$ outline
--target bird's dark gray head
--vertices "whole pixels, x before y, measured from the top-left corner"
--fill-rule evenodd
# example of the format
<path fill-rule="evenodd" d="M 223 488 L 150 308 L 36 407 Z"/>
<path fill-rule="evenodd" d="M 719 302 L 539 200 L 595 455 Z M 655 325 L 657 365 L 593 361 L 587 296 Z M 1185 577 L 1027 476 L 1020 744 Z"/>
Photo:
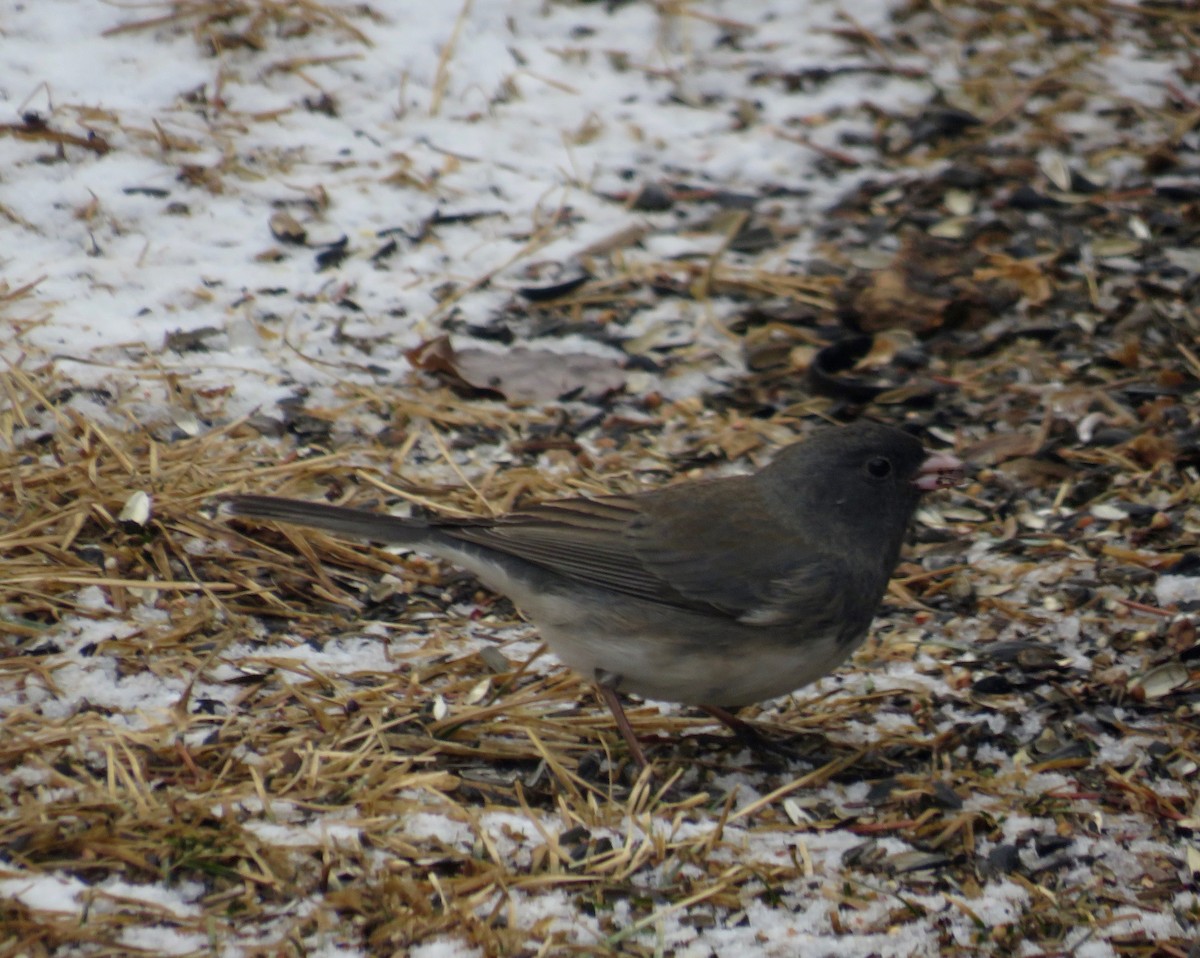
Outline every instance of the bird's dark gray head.
<path fill-rule="evenodd" d="M 922 492 L 919 482 L 925 478 L 923 470 L 930 457 L 920 441 L 902 430 L 870 422 L 859 422 L 848 426 L 826 428 L 808 439 L 785 448 L 760 475 L 770 495 L 783 505 L 783 513 L 843 550 L 867 549 L 890 568 L 897 558 L 907 525 Z"/>

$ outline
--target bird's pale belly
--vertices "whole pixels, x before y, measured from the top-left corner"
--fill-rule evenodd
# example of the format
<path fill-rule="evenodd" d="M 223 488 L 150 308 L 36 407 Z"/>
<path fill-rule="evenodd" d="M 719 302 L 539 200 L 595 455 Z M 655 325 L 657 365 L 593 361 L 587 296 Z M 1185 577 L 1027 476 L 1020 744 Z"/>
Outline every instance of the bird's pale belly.
<path fill-rule="evenodd" d="M 496 591 L 509 595 L 535 626 L 558 659 L 591 681 L 618 675 L 615 689 L 654 699 L 697 705 L 741 706 L 784 695 L 818 679 L 840 665 L 860 643 L 865 634 L 852 641 L 839 640 L 836 634 L 805 634 L 803 626 L 769 627 L 747 625 L 725 617 L 688 613 L 677 608 L 584 588 L 565 598 L 552 592 L 540 591 L 496 565 L 483 566 L 476 560 L 473 566 L 482 581 Z"/>
<path fill-rule="evenodd" d="M 836 635 L 794 636 L 783 642 L 777 632 L 697 615 L 694 629 L 685 634 L 674 627 L 654 629 L 656 623 L 635 617 L 624 630 L 596 629 L 585 617 L 557 623 L 544 606 L 534 620 L 555 656 L 588 679 L 599 680 L 616 675 L 615 689 L 649 698 L 698 705 L 741 706 L 784 695 L 818 679 L 840 665 L 859 643 L 838 641 Z"/>

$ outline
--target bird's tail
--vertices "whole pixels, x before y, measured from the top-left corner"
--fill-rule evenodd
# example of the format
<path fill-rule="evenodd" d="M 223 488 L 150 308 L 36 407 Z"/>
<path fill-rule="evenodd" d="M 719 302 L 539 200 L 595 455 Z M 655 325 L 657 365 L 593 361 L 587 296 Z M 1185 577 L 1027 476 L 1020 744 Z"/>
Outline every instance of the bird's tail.
<path fill-rule="evenodd" d="M 233 515 L 250 518 L 276 521 L 300 525 L 355 538 L 400 545 L 419 546 L 430 538 L 430 527 L 424 520 L 393 516 L 376 512 L 294 499 L 259 495 L 231 495 L 222 499 Z"/>

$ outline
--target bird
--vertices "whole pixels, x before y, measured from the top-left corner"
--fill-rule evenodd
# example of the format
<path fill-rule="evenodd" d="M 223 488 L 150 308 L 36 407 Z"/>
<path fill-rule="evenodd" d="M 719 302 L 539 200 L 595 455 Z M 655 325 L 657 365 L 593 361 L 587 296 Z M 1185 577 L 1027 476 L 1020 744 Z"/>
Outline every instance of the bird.
<path fill-rule="evenodd" d="M 793 692 L 834 670 L 864 641 L 900 555 L 905 535 L 922 493 L 954 485 L 962 478 L 964 464 L 950 453 L 927 451 L 921 441 L 904 430 L 865 419 L 845 426 L 829 426 L 781 449 L 770 463 L 755 473 L 685 481 L 631 494 L 554 499 L 494 517 L 404 517 L 325 503 L 241 493 L 223 497 L 228 512 L 238 517 L 300 525 L 356 539 L 386 543 L 438 557 L 471 572 L 489 589 L 508 596 L 532 623 L 558 660 L 596 683 L 636 764 L 644 769 L 649 763 L 622 707 L 622 693 L 697 706 L 738 731 L 750 728 L 732 710 Z"/>

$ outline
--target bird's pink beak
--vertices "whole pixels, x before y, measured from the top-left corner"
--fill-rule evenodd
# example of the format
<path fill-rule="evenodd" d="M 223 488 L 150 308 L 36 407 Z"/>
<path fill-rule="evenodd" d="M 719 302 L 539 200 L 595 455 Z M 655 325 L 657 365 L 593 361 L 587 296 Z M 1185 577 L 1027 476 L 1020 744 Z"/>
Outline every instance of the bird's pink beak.
<path fill-rule="evenodd" d="M 922 464 L 914 481 L 918 488 L 924 491 L 932 491 L 957 485 L 964 477 L 966 467 L 960 459 L 947 453 L 935 453 L 928 456 Z"/>

